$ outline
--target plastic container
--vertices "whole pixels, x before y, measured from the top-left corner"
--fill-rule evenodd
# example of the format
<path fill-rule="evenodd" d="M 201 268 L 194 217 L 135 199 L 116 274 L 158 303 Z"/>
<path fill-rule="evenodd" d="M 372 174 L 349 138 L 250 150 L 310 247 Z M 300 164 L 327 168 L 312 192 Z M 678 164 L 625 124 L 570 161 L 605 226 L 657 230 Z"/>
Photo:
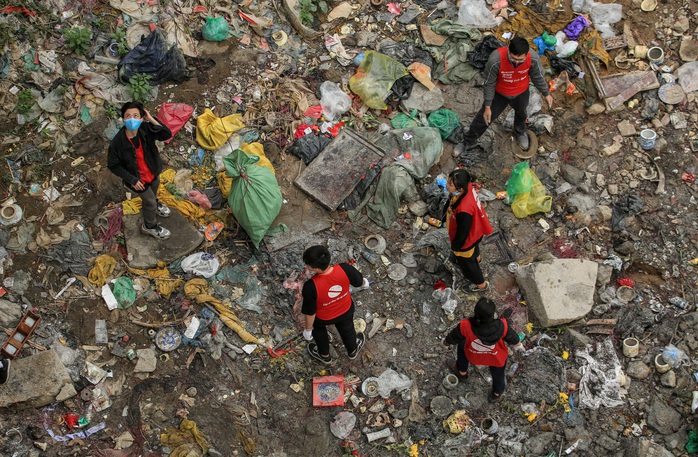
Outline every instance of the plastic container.
<path fill-rule="evenodd" d="M 435 227 L 441 227 L 442 223 L 440 220 L 432 217 L 427 218 L 427 222 L 431 225 Z"/>
<path fill-rule="evenodd" d="M 585 0 L 572 0 L 571 10 L 579 14 L 581 12 L 584 6 L 585 2 Z"/>
<path fill-rule="evenodd" d="M 625 357 L 632 358 L 636 357 L 639 353 L 639 342 L 636 338 L 627 338 L 623 340 L 623 353 Z"/>
<path fill-rule="evenodd" d="M 655 131 L 651 129 L 645 129 L 640 132 L 640 145 L 642 149 L 647 150 L 652 150 L 655 146 L 657 136 Z"/>

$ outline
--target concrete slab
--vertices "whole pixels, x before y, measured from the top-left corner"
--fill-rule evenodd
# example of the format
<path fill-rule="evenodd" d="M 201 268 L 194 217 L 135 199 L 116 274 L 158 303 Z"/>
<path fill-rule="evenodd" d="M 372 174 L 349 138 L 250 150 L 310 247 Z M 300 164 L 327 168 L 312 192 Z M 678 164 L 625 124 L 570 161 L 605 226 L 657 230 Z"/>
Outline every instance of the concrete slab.
<path fill-rule="evenodd" d="M 173 233 L 168 240 L 158 240 L 150 236 L 141 233 L 142 217 L 141 213 L 134 215 L 124 215 L 123 223 L 127 252 L 134 257 L 128 264 L 134 268 L 144 269 L 155 267 L 160 260 L 169 263 L 194 251 L 204 240 L 203 234 L 196 229 L 193 224 L 173 207 L 170 218 L 158 218 L 158 222 Z"/>
<path fill-rule="evenodd" d="M 12 361 L 9 378 L 6 384 L 2 386 L 3 395 L 0 395 L 0 410 L 18 410 L 42 407 L 56 401 L 56 397 L 64 391 L 65 386 L 69 385 L 68 392 L 72 386 L 72 381 L 67 370 L 54 350 L 46 350 L 30 356 Z"/>
<path fill-rule="evenodd" d="M 345 127 L 339 134 L 307 167 L 294 182 L 296 186 L 315 199 L 324 207 L 334 211 L 355 188 L 371 165 L 375 164 L 383 157 L 384 152 L 373 144 L 350 129 Z"/>
<path fill-rule="evenodd" d="M 537 324 L 545 327 L 565 324 L 580 319 L 590 312 L 593 305 L 593 300 L 598 267 L 597 262 L 581 259 L 556 259 L 548 261 L 533 263 L 516 269 L 516 279 L 523 293 L 532 316 Z"/>
<path fill-rule="evenodd" d="M 271 226 L 276 226 L 282 223 L 288 227 L 288 230 L 273 236 L 265 236 L 264 241 L 267 248 L 273 252 L 288 246 L 300 240 L 304 240 L 317 233 L 331 227 L 330 218 L 328 212 L 317 204 L 304 197 L 299 201 L 295 201 L 289 200 L 289 203 L 283 205 L 279 214 Z"/>

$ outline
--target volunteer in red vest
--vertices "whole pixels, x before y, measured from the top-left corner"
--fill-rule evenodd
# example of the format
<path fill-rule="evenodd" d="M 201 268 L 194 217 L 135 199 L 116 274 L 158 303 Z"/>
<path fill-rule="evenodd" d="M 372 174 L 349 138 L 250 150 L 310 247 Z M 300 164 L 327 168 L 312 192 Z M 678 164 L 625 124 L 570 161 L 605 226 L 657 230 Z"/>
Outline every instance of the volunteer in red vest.
<path fill-rule="evenodd" d="M 456 262 L 466 279 L 471 282 L 468 291 L 473 292 L 481 292 L 487 290 L 490 282 L 485 281 L 480 265 L 481 258 L 479 248 L 479 243 L 484 236 L 492 233 L 493 229 L 483 208 L 469 173 L 464 169 L 458 169 L 451 172 L 447 181 L 446 189 L 451 195 L 450 203 L 447 210 L 446 223 L 452 250 L 455 256 Z"/>
<path fill-rule="evenodd" d="M 553 102 L 544 76 L 544 72 L 537 53 L 531 52 L 528 41 L 521 37 L 514 37 L 508 47 L 502 47 L 492 52 L 486 64 L 484 75 L 484 104 L 473 120 L 463 142 L 454 148 L 453 154 L 456 158 L 465 150 L 476 145 L 477 140 L 486 130 L 491 123 L 498 118 L 507 106 L 511 106 L 515 113 L 514 124 L 514 129 L 518 143 L 524 150 L 529 148 L 529 140 L 526 132 L 527 108 L 529 101 L 529 87 L 530 81 L 545 98 L 551 108 Z"/>
<path fill-rule="evenodd" d="M 354 305 L 349 286 L 360 287 L 369 287 L 368 281 L 357 269 L 345 263 L 330 266 L 331 254 L 327 248 L 318 244 L 306 249 L 303 255 L 303 260 L 308 270 L 315 274 L 312 278 L 305 282 L 302 289 L 303 302 L 301 311 L 305 318 L 305 329 L 302 334 L 308 342 L 308 351 L 311 357 L 324 364 L 332 364 L 327 326 L 334 325 L 340 336 L 350 359 L 355 359 L 366 341 L 363 333 L 356 333 L 354 325 Z"/>
<path fill-rule="evenodd" d="M 508 356 L 508 349 L 505 343 L 515 346 L 514 350 L 524 350 L 523 346 L 520 342 L 518 334 L 510 326 L 505 312 L 506 318 L 494 319 L 495 309 L 495 304 L 491 299 L 482 298 L 475 304 L 474 315 L 470 318 L 461 320 L 459 324 L 453 328 L 443 341 L 444 345 L 458 345 L 457 358 L 454 363 L 447 363 L 448 368 L 461 380 L 467 379 L 469 375 L 468 370 L 470 364 L 489 367 L 492 378 L 492 390 L 490 396 L 490 400 L 497 400 L 505 390 L 506 383 L 505 374 L 506 363 Z"/>

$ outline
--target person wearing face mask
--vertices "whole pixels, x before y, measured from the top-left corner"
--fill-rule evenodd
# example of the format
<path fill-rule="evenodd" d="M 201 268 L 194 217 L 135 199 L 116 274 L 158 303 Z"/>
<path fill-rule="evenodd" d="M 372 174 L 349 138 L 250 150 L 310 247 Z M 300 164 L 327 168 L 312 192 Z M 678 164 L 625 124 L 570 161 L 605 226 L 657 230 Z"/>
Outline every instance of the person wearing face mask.
<path fill-rule="evenodd" d="M 156 145 L 155 141 L 164 141 L 173 137 L 170 129 L 153 118 L 140 102 L 127 102 L 122 106 L 121 111 L 124 127 L 118 131 L 109 146 L 107 167 L 113 173 L 122 179 L 127 188 L 135 192 L 141 197 L 142 203 L 143 223 L 141 227 L 141 232 L 162 240 L 169 238 L 171 234 L 169 230 L 159 225 L 155 216 L 169 217 L 171 213 L 169 208 L 157 200 L 157 193 L 160 182 L 159 177 L 163 167 L 163 163 Z"/>
<path fill-rule="evenodd" d="M 450 172 L 446 188 L 451 195 L 446 216 L 446 225 L 455 259 L 465 278 L 471 282 L 468 291 L 473 292 L 481 292 L 487 290 L 489 286 L 489 282 L 485 280 L 480 265 L 481 258 L 479 250 L 479 243 L 484 236 L 492 233 L 493 229 L 483 208 L 469 173 L 463 169 L 458 169 Z"/>
<path fill-rule="evenodd" d="M 477 140 L 487 129 L 492 122 L 497 119 L 507 106 L 511 106 L 515 113 L 514 124 L 514 130 L 519 146 L 525 150 L 529 148 L 529 140 L 526 132 L 527 108 L 529 101 L 529 84 L 532 83 L 544 97 L 549 106 L 552 107 L 553 101 L 548 89 L 543 70 L 538 54 L 530 51 L 529 41 L 521 37 L 516 37 L 511 40 L 508 47 L 501 47 L 492 52 L 486 64 L 484 72 L 485 79 L 484 86 L 484 102 L 482 107 L 476 115 L 464 137 L 464 141 L 454 147 L 453 156 L 458 157 L 466 150 L 475 145 Z"/>

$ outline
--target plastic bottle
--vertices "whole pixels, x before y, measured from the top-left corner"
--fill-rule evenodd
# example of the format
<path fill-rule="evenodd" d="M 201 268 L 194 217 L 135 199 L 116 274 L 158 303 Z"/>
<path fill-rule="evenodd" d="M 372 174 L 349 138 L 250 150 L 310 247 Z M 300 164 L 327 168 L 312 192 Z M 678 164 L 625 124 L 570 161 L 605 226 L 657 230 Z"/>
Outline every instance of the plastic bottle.
<path fill-rule="evenodd" d="M 431 225 L 435 227 L 441 227 L 442 223 L 440 220 L 432 217 L 427 218 L 427 222 Z"/>
<path fill-rule="evenodd" d="M 571 7 L 573 11 L 578 13 L 582 11 L 585 3 L 585 0 L 572 0 L 572 5 Z"/>
<path fill-rule="evenodd" d="M 364 259 L 373 265 L 376 265 L 380 260 L 378 256 L 367 251 L 362 251 L 362 255 Z"/>

